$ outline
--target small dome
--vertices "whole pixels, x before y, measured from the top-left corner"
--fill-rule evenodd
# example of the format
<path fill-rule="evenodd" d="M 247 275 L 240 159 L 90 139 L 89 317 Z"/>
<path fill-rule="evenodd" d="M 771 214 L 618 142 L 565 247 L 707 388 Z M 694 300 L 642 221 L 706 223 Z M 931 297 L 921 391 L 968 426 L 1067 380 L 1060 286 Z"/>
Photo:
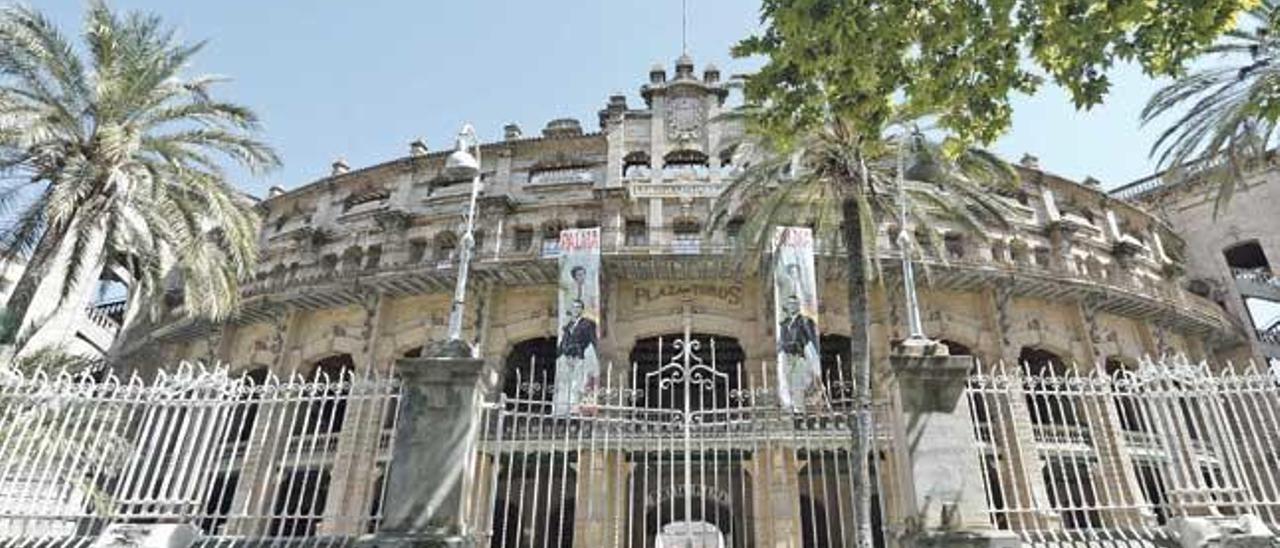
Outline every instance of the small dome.
<path fill-rule="evenodd" d="M 581 126 L 578 120 L 573 118 L 561 118 L 550 121 L 544 128 L 542 132 L 545 137 L 570 137 L 582 135 L 582 131 Z"/>
<path fill-rule="evenodd" d="M 651 66 L 650 71 L 651 73 L 660 72 L 665 72 L 665 66 L 661 63 L 655 63 Z"/>
<path fill-rule="evenodd" d="M 693 65 L 693 59 L 686 53 L 680 56 L 676 61 L 676 66 L 679 67 L 685 66 L 692 67 Z"/>

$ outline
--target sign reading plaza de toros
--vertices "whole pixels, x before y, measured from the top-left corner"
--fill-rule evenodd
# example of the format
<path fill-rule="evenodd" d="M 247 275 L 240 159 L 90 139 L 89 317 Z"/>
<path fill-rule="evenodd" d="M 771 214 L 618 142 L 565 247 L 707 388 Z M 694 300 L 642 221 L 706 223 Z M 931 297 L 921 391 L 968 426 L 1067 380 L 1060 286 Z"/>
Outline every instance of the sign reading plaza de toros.
<path fill-rule="evenodd" d="M 636 283 L 624 283 L 621 288 L 621 295 L 633 310 L 650 310 L 678 306 L 687 301 L 693 301 L 700 307 L 713 310 L 738 311 L 742 310 L 745 304 L 743 284 L 737 283 L 707 282 L 675 282 Z"/>

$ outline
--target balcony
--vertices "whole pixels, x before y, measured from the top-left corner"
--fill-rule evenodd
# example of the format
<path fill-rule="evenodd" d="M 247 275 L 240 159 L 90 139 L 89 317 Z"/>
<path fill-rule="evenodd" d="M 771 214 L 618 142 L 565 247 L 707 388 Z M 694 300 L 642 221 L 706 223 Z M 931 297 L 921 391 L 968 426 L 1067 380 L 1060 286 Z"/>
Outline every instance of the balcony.
<path fill-rule="evenodd" d="M 1167 317 L 1171 326 L 1227 343 L 1243 341 L 1241 328 L 1215 304 L 1180 289 L 1146 261 L 1134 261 L 1117 269 L 1077 271 L 1069 265 L 1020 263 L 1005 256 L 995 259 L 980 246 L 967 245 L 959 256 L 920 258 L 929 272 L 930 283 L 941 290 L 976 291 L 1001 286 L 1015 295 L 1068 301 L 1101 298 L 1099 310 L 1131 317 Z M 456 262 L 424 257 L 409 262 L 407 253 L 384 253 L 381 264 L 325 265 L 319 261 L 289 269 L 276 269 L 243 286 L 247 302 L 242 316 L 267 315 L 271 307 L 284 302 L 310 307 L 343 306 L 358 302 L 362 293 L 371 289 L 397 295 L 453 291 Z M 747 271 L 741 266 L 753 259 L 722 230 L 712 234 L 673 228 L 604 227 L 601 239 L 604 274 L 608 279 L 651 280 L 726 280 Z M 473 280 L 505 286 L 555 284 L 558 277 L 559 240 L 507 237 L 498 241 L 491 239 L 475 251 L 472 272 Z M 818 276 L 826 280 L 844 280 L 846 267 L 843 246 L 829 239 L 820 239 L 816 251 Z M 900 252 L 886 247 L 878 252 L 887 284 L 899 283 Z M 393 244 L 370 242 L 391 249 Z M 1106 249 L 1090 249 L 1093 253 L 1106 253 Z"/>
<path fill-rule="evenodd" d="M 543 187 L 565 185 L 589 185 L 594 184 L 596 177 L 594 170 L 587 168 L 567 168 L 565 169 L 554 169 L 535 172 L 530 175 L 528 183 L 530 187 Z"/>

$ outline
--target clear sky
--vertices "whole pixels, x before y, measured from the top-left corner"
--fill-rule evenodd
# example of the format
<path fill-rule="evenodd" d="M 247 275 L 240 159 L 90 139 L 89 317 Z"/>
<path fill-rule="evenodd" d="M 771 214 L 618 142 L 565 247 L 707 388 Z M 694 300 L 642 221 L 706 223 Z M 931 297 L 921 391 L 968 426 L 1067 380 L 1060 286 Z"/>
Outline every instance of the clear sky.
<path fill-rule="evenodd" d="M 273 183 L 293 189 L 327 173 L 334 158 L 343 157 L 354 169 L 406 155 L 410 140 L 425 137 L 432 149 L 448 148 L 460 124 L 471 121 L 485 140 L 499 139 L 503 123 L 518 122 L 527 134 L 538 132 L 547 121 L 560 117 L 577 117 L 588 131 L 598 127 L 597 114 L 611 92 L 626 92 L 632 105 L 642 104 L 637 93 L 652 63 L 661 62 L 670 70 L 681 49 L 681 0 L 602 0 L 346 1 L 209 1 L 113 0 L 116 9 L 141 9 L 159 14 L 189 40 L 209 40 L 206 50 L 194 60 L 193 71 L 232 76 L 225 96 L 253 107 L 265 120 L 265 136 L 284 156 L 285 168 L 266 176 L 242 180 L 243 189 L 260 196 Z M 1029 152 L 1038 156 L 1044 169 L 1078 179 L 1092 174 L 1110 188 L 1145 175 L 1153 168 L 1146 155 L 1156 129 L 1140 130 L 1136 114 L 1157 85 L 1130 67 L 1118 72 L 1107 104 L 1090 112 L 1077 112 L 1060 90 L 1048 85 L 1034 98 L 1017 98 L 1013 130 L 994 147 L 1012 162 Z M 759 62 L 731 59 L 728 47 L 758 26 L 758 0 L 689 0 L 688 48 L 699 70 L 708 62 L 715 62 L 726 75 L 748 71 Z M 81 33 L 83 0 L 40 0 L 35 4 L 58 21 L 69 35 Z"/>

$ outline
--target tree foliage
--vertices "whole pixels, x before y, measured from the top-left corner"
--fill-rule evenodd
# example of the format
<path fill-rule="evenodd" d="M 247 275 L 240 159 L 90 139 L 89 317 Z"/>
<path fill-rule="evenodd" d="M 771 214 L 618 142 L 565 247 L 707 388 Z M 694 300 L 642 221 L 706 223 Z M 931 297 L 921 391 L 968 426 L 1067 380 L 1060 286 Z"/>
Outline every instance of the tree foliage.
<path fill-rule="evenodd" d="M 1280 1 L 1266 0 L 1249 11 L 1241 28 L 1232 30 L 1206 51 L 1206 55 L 1217 56 L 1224 62 L 1193 71 L 1160 90 L 1150 98 L 1141 115 L 1143 124 L 1151 124 L 1174 111 L 1186 109 L 1163 130 L 1150 151 L 1162 168 L 1196 172 L 1200 175 L 1216 181 L 1220 185 L 1215 206 L 1215 213 L 1230 199 L 1243 176 L 1266 159 L 1267 150 L 1276 145 L 1277 130 L 1280 126 L 1280 32 Z"/>
<path fill-rule="evenodd" d="M 223 164 L 238 164 L 254 172 L 275 168 L 280 162 L 275 152 L 255 137 L 260 121 L 249 108 L 217 98 L 213 90 L 223 77 L 184 74 L 204 43 L 184 43 L 157 17 L 140 13 L 118 14 L 97 0 L 86 11 L 82 48 L 71 40 L 40 12 L 20 5 L 0 8 L 0 209 L 12 219 L 0 233 L 0 252 L 5 258 L 29 261 L 7 310 L 24 317 L 36 286 L 45 281 L 59 249 L 72 249 L 65 274 L 50 281 L 61 284 L 62 299 L 75 307 L 71 293 L 94 289 L 71 287 L 82 269 L 103 267 L 127 279 L 132 308 L 142 303 L 156 303 L 169 286 L 180 281 L 188 313 L 215 318 L 227 317 L 238 301 L 237 281 L 251 272 L 256 259 L 257 218 L 250 200 L 232 186 Z"/>
<path fill-rule="evenodd" d="M 1011 94 L 1035 92 L 1047 77 L 1068 91 L 1079 109 L 1100 103 L 1110 88 L 1109 69 L 1122 60 L 1137 63 L 1149 75 L 1178 75 L 1187 61 L 1235 26 L 1238 13 L 1257 4 L 1255 0 L 794 0 L 762 0 L 762 31 L 739 42 L 734 49 L 735 56 L 766 55 L 765 67 L 746 79 L 747 100 L 765 107 L 758 120 L 765 130 L 784 136 L 838 117 L 863 135 L 879 135 L 895 116 L 937 112 L 939 124 L 952 132 L 957 147 L 966 142 L 991 142 L 1011 125 Z"/>

